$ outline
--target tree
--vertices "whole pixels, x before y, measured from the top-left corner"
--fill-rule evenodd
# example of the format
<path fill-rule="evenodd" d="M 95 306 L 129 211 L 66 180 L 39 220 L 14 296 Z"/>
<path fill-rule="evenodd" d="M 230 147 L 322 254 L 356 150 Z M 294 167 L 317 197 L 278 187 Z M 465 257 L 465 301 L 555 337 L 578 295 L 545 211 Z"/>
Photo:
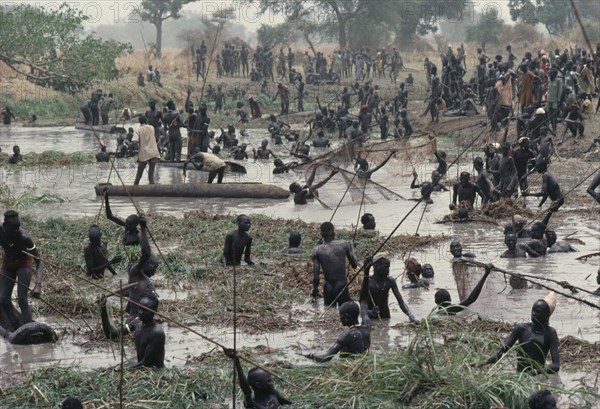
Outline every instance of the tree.
<path fill-rule="evenodd" d="M 162 50 L 162 26 L 164 21 L 168 19 L 178 19 L 181 17 L 179 13 L 184 5 L 197 1 L 198 0 L 143 0 L 136 12 L 143 21 L 147 21 L 156 27 L 156 38 L 154 46 L 154 54 L 157 58 L 161 58 Z"/>
<path fill-rule="evenodd" d="M 276 2 L 269 0 L 259 0 L 260 12 L 265 13 L 269 10 L 275 13 L 283 13 L 286 17 L 286 22 L 295 22 L 301 20 L 307 20 L 318 21 L 319 24 L 337 28 L 337 37 L 341 48 L 347 47 L 347 37 L 348 23 L 359 14 L 365 12 L 374 2 L 371 0 L 283 0 Z M 237 0 L 242 3 L 251 4 L 255 3 L 254 0 Z"/>
<path fill-rule="evenodd" d="M 211 20 L 219 26 L 219 30 L 222 31 L 225 24 L 229 21 L 235 19 L 235 12 L 236 12 L 234 8 L 221 8 L 215 12 L 212 16 Z"/>
<path fill-rule="evenodd" d="M 292 41 L 295 30 L 290 23 L 285 22 L 275 25 L 268 25 L 262 24 L 257 31 L 257 40 L 261 47 L 267 50 L 270 50 Z"/>
<path fill-rule="evenodd" d="M 260 13 L 270 12 L 283 15 L 286 22 L 309 21 L 317 24 L 322 34 L 332 39 L 337 38 L 340 49 L 357 46 L 349 40 L 358 40 L 363 41 L 367 37 L 373 37 L 373 33 L 394 32 L 397 40 L 406 41 L 408 36 L 413 37 L 417 32 L 423 35 L 436 29 L 436 18 L 441 18 L 440 14 L 451 8 L 440 7 L 440 2 L 436 0 L 413 0 L 409 2 L 402 0 L 281 0 L 277 1 L 267 0 L 235 0 L 243 4 L 258 4 Z M 459 0 L 452 3 L 455 10 L 458 5 L 462 9 L 466 0 Z M 380 36 L 369 41 L 385 42 L 385 39 Z M 431 9 L 433 13 L 422 11 Z"/>
<path fill-rule="evenodd" d="M 491 9 L 494 11 L 485 16 L 483 14 L 477 24 L 466 26 L 466 41 L 477 43 L 486 52 L 486 45 L 492 43 L 498 43 L 498 35 L 503 28 L 504 24 L 497 14 L 496 9 Z"/>
<path fill-rule="evenodd" d="M 509 0 L 509 7 L 512 20 L 524 22 L 530 24 L 543 24 L 551 35 L 560 35 L 565 31 L 574 28 L 577 23 L 570 2 L 563 0 Z M 596 0 L 577 0 L 575 3 L 581 16 L 597 22 L 600 17 L 600 3 Z"/>
<path fill-rule="evenodd" d="M 69 87 L 86 87 L 94 80 L 108 80 L 116 78 L 120 74 L 115 65 L 115 60 L 123 51 L 131 51 L 131 45 L 110 41 L 104 41 L 91 35 L 83 36 L 83 22 L 88 19 L 85 15 L 64 4 L 52 12 L 36 6 L 28 5 L 5 6 L 0 9 L 0 61 L 14 71 L 24 76 L 30 81 L 39 85 L 52 87 L 61 91 L 67 91 Z"/>

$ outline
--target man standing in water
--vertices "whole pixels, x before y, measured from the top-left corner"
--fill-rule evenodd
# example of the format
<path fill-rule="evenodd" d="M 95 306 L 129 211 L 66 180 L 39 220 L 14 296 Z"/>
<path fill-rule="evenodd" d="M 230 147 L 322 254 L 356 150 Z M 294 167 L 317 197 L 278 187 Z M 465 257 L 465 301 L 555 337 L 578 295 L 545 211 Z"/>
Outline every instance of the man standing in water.
<path fill-rule="evenodd" d="M 86 266 L 86 271 L 87 275 L 94 279 L 100 279 L 104 277 L 105 270 L 108 269 L 113 275 L 117 274 L 112 265 L 122 261 L 122 256 L 116 256 L 110 260 L 108 259 L 107 242 L 102 240 L 102 233 L 99 227 L 94 224 L 88 229 L 89 244 L 84 249 L 84 258 Z"/>
<path fill-rule="evenodd" d="M 418 323 L 401 296 L 395 279 L 389 275 L 390 261 L 385 253 L 378 253 L 373 259 L 372 266 L 374 270 L 374 275 L 369 280 L 369 291 L 371 295 L 368 299 L 369 315 L 372 318 L 388 319 L 391 317 L 388 300 L 390 290 L 392 291 L 403 313 L 407 315 L 411 323 Z M 368 275 L 372 264 L 365 265 L 365 274 Z"/>
<path fill-rule="evenodd" d="M 3 119 L 3 124 L 6 125 L 10 125 L 12 119 L 16 119 L 16 117 L 9 106 L 6 106 L 4 110 L 1 114 Z"/>
<path fill-rule="evenodd" d="M 137 361 L 126 368 L 133 369 L 143 367 L 164 368 L 165 344 L 166 337 L 161 325 L 154 320 L 154 316 L 159 304 L 158 299 L 145 296 L 138 302 L 141 306 L 137 315 L 137 319 L 125 325 L 120 329 L 114 328 L 110 323 L 106 306 L 106 298 L 104 297 L 100 300 L 101 311 L 102 327 L 106 338 L 113 340 L 118 340 L 120 336 L 134 333 Z"/>
<path fill-rule="evenodd" d="M 559 184 L 555 176 L 551 173 L 549 171 L 547 167 L 547 162 L 543 159 L 536 161 L 535 170 L 542 175 L 542 187 L 540 192 L 531 193 L 526 191 L 521 194 L 524 196 L 531 196 L 542 197 L 538 207 L 542 206 L 549 197 L 552 201 L 552 202 L 549 208 L 550 212 L 556 212 L 564 203 L 564 198 Z"/>
<path fill-rule="evenodd" d="M 556 296 L 552 291 L 543 299 L 537 300 L 533 305 L 531 313 L 531 322 L 516 325 L 507 339 L 505 339 L 501 348 L 486 361 L 486 364 L 496 363 L 517 341 L 519 345 L 518 354 L 517 369 L 519 372 L 526 371 L 531 371 L 538 372 L 541 368 L 551 372 L 558 372 L 560 368 L 559 348 L 559 343 L 557 333 L 555 329 L 549 325 L 549 319 L 553 312 L 556 306 Z M 552 362 L 549 367 L 545 367 L 545 363 L 548 352 L 550 352 Z"/>
<path fill-rule="evenodd" d="M 226 235 L 223 253 L 221 260 L 223 267 L 227 267 L 229 265 L 240 265 L 242 256 L 244 254 L 244 261 L 249 265 L 255 265 L 251 258 L 252 237 L 247 232 L 250 230 L 251 224 L 250 218 L 245 215 L 239 215 L 236 220 L 237 221 L 238 229 L 230 232 Z"/>
<path fill-rule="evenodd" d="M 320 229 L 323 243 L 316 246 L 313 250 L 312 256 L 313 266 L 313 287 L 311 295 L 315 301 L 318 296 L 319 279 L 321 267 L 323 270 L 323 275 L 325 280 L 323 290 L 324 304 L 327 306 L 338 306 L 346 302 L 351 300 L 347 285 L 346 270 L 346 258 L 349 262 L 353 269 L 357 267 L 357 262 L 352 243 L 348 241 L 340 240 L 335 240 L 335 233 L 333 224 L 329 222 L 321 223 Z"/>
<path fill-rule="evenodd" d="M 365 269 L 360 294 L 360 307 L 355 302 L 351 301 L 344 302 L 339 309 L 340 320 L 343 326 L 348 327 L 338 338 L 333 346 L 324 353 L 318 354 L 311 353 L 305 356 L 318 362 L 325 362 L 331 360 L 338 352 L 343 356 L 350 356 L 364 353 L 369 349 L 371 341 L 371 320 L 368 313 L 369 281 L 369 276 L 368 269 Z M 366 266 L 370 265 L 373 261 L 368 259 L 364 262 Z M 361 324 L 358 320 L 359 314 L 361 318 Z"/>
<path fill-rule="evenodd" d="M 27 232 L 21 228 L 19 215 L 16 211 L 10 210 L 4 213 L 4 221 L 0 228 L 0 245 L 4 252 L 0 274 L 0 307 L 5 318 L 12 320 L 15 316 L 11 298 L 15 284 L 17 284 L 18 303 L 21 311 L 22 322 L 15 327 L 33 321 L 28 301 L 28 294 L 32 271 L 32 265 L 34 261 L 36 266 L 35 273 L 35 285 L 32 291 L 32 296 L 37 298 L 41 295 L 42 273 L 43 265 L 38 250 Z"/>
<path fill-rule="evenodd" d="M 244 408 L 269 409 L 275 409 L 280 407 L 280 405 L 292 405 L 291 401 L 283 397 L 274 387 L 270 374 L 262 369 L 258 368 L 253 368 L 249 370 L 247 378 L 244 374 L 239 358 L 234 349 L 223 349 L 226 356 L 234 360 L 236 371 L 238 375 L 239 384 L 244 394 Z"/>
<path fill-rule="evenodd" d="M 148 124 L 148 119 L 144 114 L 139 117 L 140 128 L 134 133 L 133 141 L 139 143 L 138 165 L 136 177 L 135 178 L 134 185 L 138 185 L 145 169 L 149 163 L 149 169 L 148 176 L 149 184 L 155 184 L 154 174 L 156 163 L 160 161 L 160 156 L 155 137 L 155 129 Z"/>

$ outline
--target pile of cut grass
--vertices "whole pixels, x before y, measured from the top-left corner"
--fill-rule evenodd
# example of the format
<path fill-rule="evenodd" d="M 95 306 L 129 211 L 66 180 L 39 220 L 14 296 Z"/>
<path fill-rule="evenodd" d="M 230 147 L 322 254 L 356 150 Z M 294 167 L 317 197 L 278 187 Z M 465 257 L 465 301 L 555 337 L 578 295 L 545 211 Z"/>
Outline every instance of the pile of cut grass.
<path fill-rule="evenodd" d="M 52 193 L 36 194 L 36 187 L 27 187 L 27 189 L 18 195 L 15 195 L 12 189 L 6 183 L 0 183 L 0 204 L 7 208 L 16 209 L 24 209 L 43 204 L 58 203 L 64 203 L 68 200 L 59 194 Z"/>

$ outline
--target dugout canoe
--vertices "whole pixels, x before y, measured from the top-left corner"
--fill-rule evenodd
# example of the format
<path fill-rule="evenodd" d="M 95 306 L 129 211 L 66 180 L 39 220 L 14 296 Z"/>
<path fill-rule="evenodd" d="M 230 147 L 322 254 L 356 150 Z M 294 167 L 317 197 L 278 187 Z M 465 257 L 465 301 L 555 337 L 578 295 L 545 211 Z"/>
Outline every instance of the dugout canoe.
<path fill-rule="evenodd" d="M 123 127 L 112 125 L 99 125 L 93 126 L 87 125 L 83 123 L 78 123 L 75 125 L 75 129 L 87 132 L 105 133 L 112 134 L 117 134 L 127 133 L 126 129 Z"/>
<path fill-rule="evenodd" d="M 112 196 L 125 196 L 129 195 L 134 196 L 159 197 L 178 197 L 201 198 L 239 198 L 262 199 L 287 199 L 290 195 L 289 191 L 277 186 L 273 185 L 258 183 L 224 183 L 220 184 L 216 183 L 189 183 L 187 184 L 167 184 L 137 185 L 117 186 L 109 184 L 100 184 L 95 186 L 95 191 L 96 195 L 102 195 L 104 188 L 108 187 L 108 193 Z"/>
<path fill-rule="evenodd" d="M 233 173 L 247 174 L 246 168 L 241 164 L 231 161 L 224 161 L 227 165 L 226 171 Z M 160 162 L 160 166 L 175 168 L 179 169 L 183 169 L 184 161 L 177 162 L 165 161 Z M 198 171 L 193 164 L 188 164 L 185 171 Z M 202 171 L 208 172 L 208 170 L 200 169 Z"/>

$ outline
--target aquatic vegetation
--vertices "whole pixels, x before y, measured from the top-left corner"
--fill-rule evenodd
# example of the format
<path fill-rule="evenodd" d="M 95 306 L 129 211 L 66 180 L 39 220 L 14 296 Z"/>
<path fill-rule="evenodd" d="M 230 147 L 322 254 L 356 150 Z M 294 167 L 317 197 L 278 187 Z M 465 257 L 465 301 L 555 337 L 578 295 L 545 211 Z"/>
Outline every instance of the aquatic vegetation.
<path fill-rule="evenodd" d="M 8 184 L 2 183 L 0 186 L 0 203 L 6 207 L 19 210 L 42 204 L 60 203 L 64 203 L 68 201 L 67 199 L 58 194 L 52 193 L 36 194 L 36 187 L 27 187 L 25 191 L 17 195 L 16 196 Z"/>
<path fill-rule="evenodd" d="M 94 163 L 96 162 L 95 155 L 91 152 L 83 152 L 65 153 L 57 151 L 45 151 L 41 153 L 28 153 L 24 155 L 24 161 L 17 166 L 61 166 L 78 165 Z"/>
<path fill-rule="evenodd" d="M 541 387 L 548 388 L 570 407 L 591 408 L 600 396 L 592 387 L 581 386 L 571 389 L 549 386 L 545 383 L 546 379 L 518 373 L 502 364 L 480 367 L 476 364 L 484 360 L 490 344 L 496 343 L 498 339 L 486 331 L 490 325 L 486 321 L 465 326 L 462 321 L 428 319 L 423 321 L 407 348 L 367 354 L 351 359 L 334 359 L 326 365 L 301 365 L 292 367 L 278 359 L 277 351 L 242 350 L 241 355 L 270 369 L 277 377 L 273 380 L 282 394 L 294 402 L 293 408 L 428 408 L 487 409 L 494 407 L 508 407 L 512 409 L 526 409 L 528 397 L 533 390 Z M 160 371 L 144 370 L 124 373 L 123 403 L 129 407 L 162 408 L 208 407 L 213 408 L 227 407 L 231 394 L 232 364 L 219 350 L 196 357 L 189 357 L 185 369 L 168 368 Z M 27 372 L 25 382 L 2 390 L 2 403 L 12 408 L 23 408 L 38 405 L 44 407 L 60 401 L 67 396 L 78 396 L 91 408 L 118 407 L 119 397 L 117 392 L 120 374 L 111 369 L 95 371 L 72 367 L 50 367 Z M 238 402 L 243 398 L 238 387 Z M 245 372 L 250 368 L 249 364 L 243 364 Z"/>

